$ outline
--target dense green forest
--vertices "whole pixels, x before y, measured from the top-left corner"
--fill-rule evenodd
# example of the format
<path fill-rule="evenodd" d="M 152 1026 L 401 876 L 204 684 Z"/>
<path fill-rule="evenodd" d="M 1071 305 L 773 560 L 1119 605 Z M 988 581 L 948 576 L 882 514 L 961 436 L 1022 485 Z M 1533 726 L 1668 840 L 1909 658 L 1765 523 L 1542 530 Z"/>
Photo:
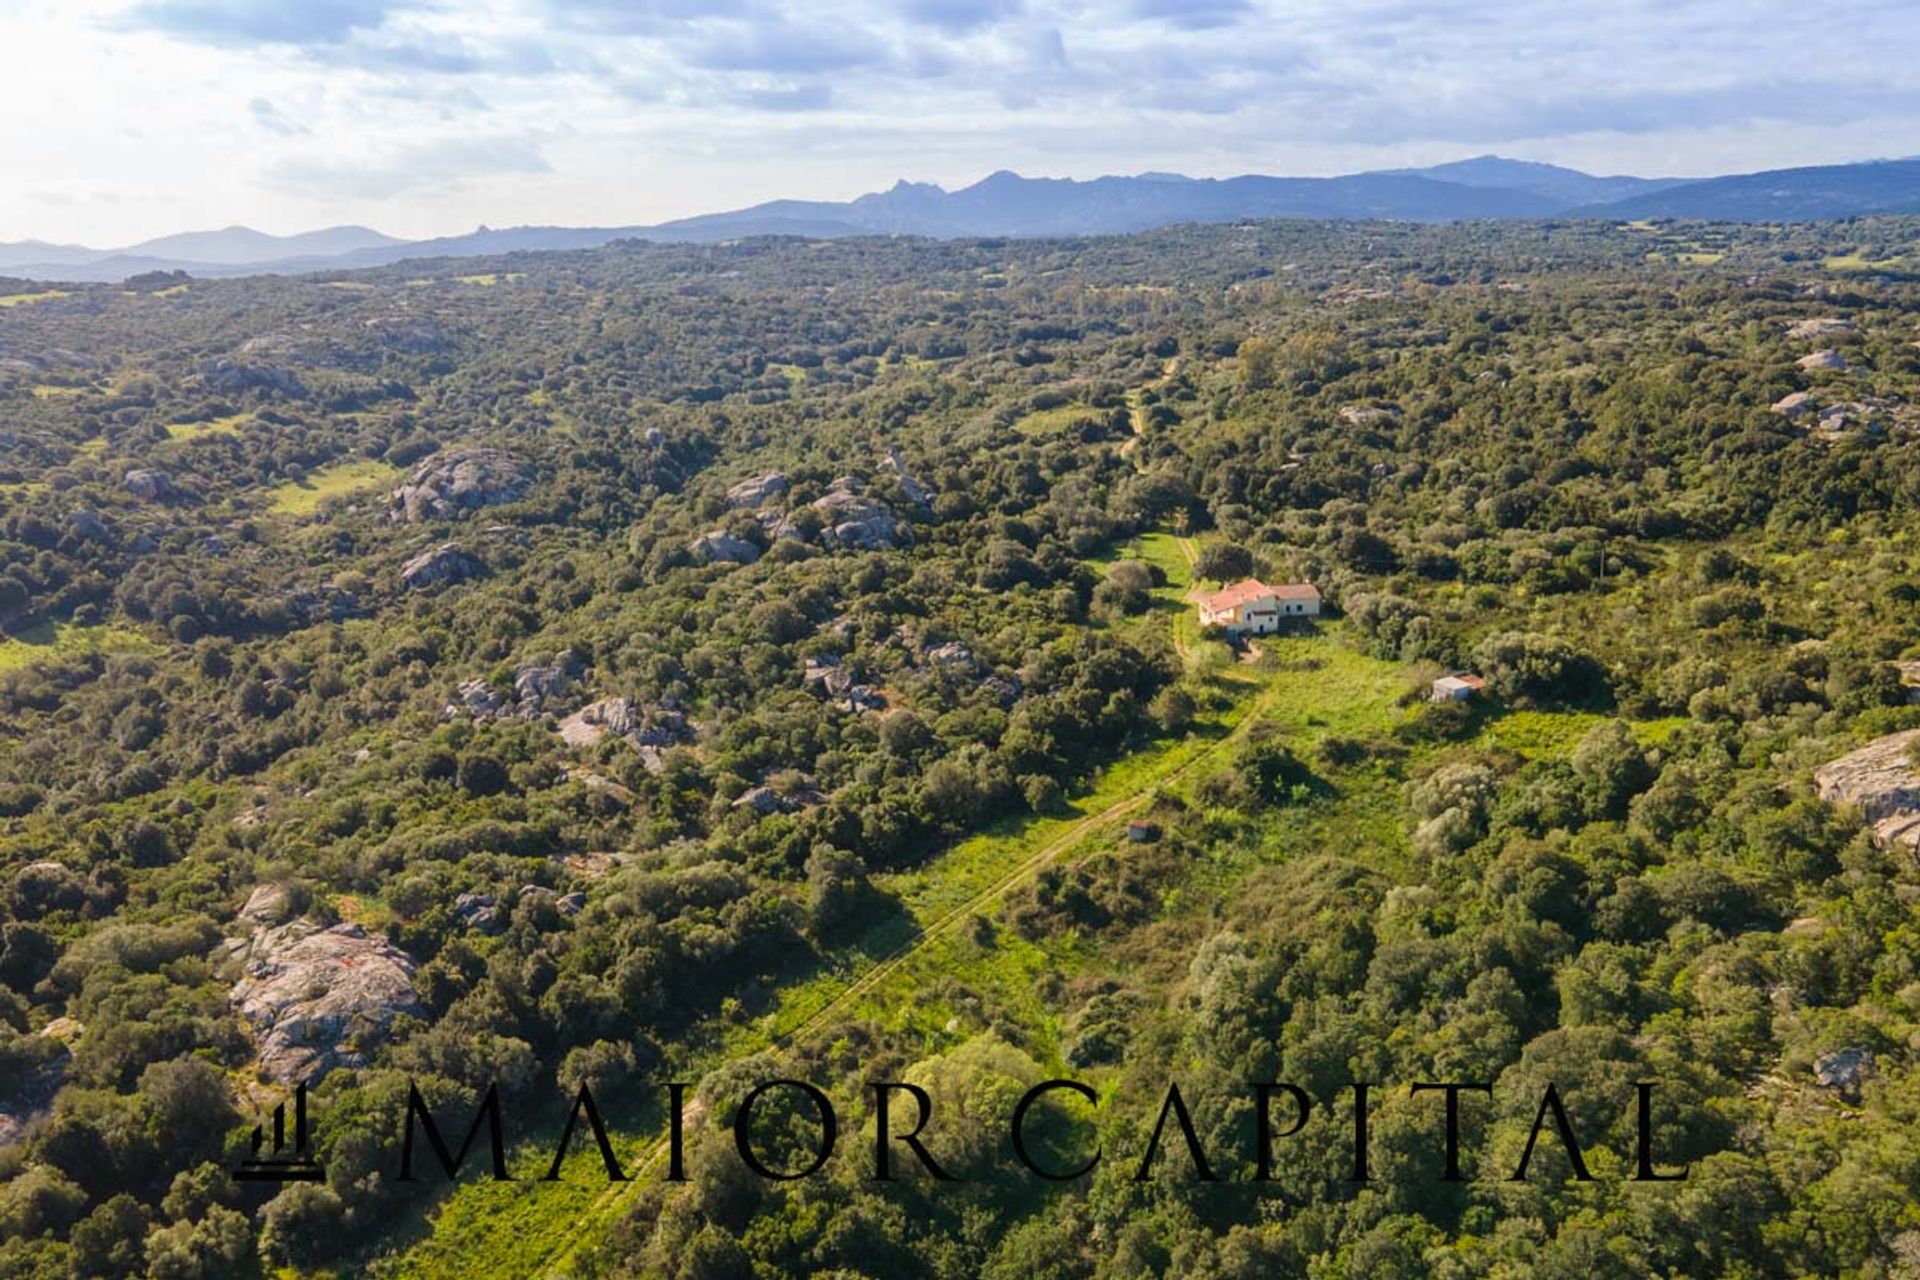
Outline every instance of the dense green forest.
<path fill-rule="evenodd" d="M 1920 1276 L 1920 875 L 1912 848 L 1815 796 L 1816 768 L 1920 722 L 1920 540 L 1920 279 L 1910 276 L 1920 219 L 1801 226 L 1248 224 L 1079 241 L 753 240 L 401 265 L 339 276 L 0 289 L 0 1276 L 192 1278 L 268 1274 L 886 1278 Z M 773 1182 L 743 1169 L 727 1126 L 747 1089 L 778 1076 L 812 1081 L 836 1101 L 841 1148 L 818 1177 Z M 514 1182 L 396 1178 L 409 1081 L 456 1138 L 490 1084 L 506 1098 Z M 1246 575 L 1317 584 L 1329 606 L 1315 625 L 1238 646 L 1198 626 L 1188 592 Z M 872 1180 L 873 1081 L 915 1082 L 935 1100 L 924 1142 L 956 1180 Z M 321 1182 L 236 1182 L 254 1126 L 297 1080 L 310 1080 Z M 1003 1117 L 1028 1086 L 1062 1075 L 1091 1085 L 1098 1105 L 1050 1093 L 1034 1126 L 1054 1165 L 1105 1155 L 1087 1177 L 1046 1182 L 1014 1164 Z M 610 1185 L 583 1130 L 558 1182 L 540 1183 L 571 1097 L 588 1086 L 632 1181 Z M 1254 1081 L 1298 1084 L 1315 1114 L 1254 1180 Z M 819 1126 L 787 1091 L 762 1098 L 755 1124 L 769 1164 L 804 1166 Z M 1199 1183 L 1170 1121 L 1152 1177 L 1135 1173 L 1173 1081 L 1220 1182 Z M 1510 1179 L 1551 1081 L 1595 1177 L 1580 1182 L 1550 1126 L 1524 1183 Z M 1416 1081 L 1464 1081 L 1462 1181 L 1442 1180 L 1445 1111 Z M 685 1183 L 664 1178 L 667 1080 L 690 1082 Z M 1634 1182 L 1635 1081 L 1656 1081 L 1650 1137 L 1670 1182 Z M 1350 1081 L 1374 1082 L 1367 1182 L 1352 1180 Z M 1478 699 L 1431 703 L 1430 681 L 1459 670 L 1487 678 Z"/>

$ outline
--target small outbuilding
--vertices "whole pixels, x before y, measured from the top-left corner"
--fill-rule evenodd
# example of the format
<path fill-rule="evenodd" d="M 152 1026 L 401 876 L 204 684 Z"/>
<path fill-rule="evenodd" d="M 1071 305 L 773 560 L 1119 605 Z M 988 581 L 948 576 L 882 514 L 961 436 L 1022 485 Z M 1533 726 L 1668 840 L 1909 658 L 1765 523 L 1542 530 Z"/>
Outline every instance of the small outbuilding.
<path fill-rule="evenodd" d="M 1159 830 L 1156 824 L 1146 820 L 1134 819 L 1127 822 L 1127 840 L 1132 843 L 1148 843 L 1158 838 Z"/>
<path fill-rule="evenodd" d="M 1468 700 L 1478 695 L 1485 688 L 1485 680 L 1477 675 L 1458 673 L 1445 676 L 1433 681 L 1429 700 L 1433 702 L 1454 702 Z"/>

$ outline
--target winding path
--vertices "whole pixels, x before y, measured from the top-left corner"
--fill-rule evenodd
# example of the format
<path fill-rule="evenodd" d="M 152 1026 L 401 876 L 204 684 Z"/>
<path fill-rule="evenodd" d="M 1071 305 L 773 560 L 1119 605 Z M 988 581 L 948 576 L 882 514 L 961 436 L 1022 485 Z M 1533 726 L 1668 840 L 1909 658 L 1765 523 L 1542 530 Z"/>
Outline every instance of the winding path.
<path fill-rule="evenodd" d="M 774 1036 L 769 1047 L 776 1049 L 795 1045 L 812 1032 L 847 1014 L 855 1001 L 877 989 L 968 916 L 978 913 L 1085 840 L 1096 828 L 1150 804 L 1154 790 L 1184 778 L 1244 737 L 1277 693 L 1277 685 L 1262 689 L 1231 731 L 1156 779 L 1154 784 L 1073 822 L 1065 831 L 966 900 L 924 925 L 907 941 L 872 966 L 817 1009 L 789 1029 Z M 537 1265 L 533 1274 L 545 1277 L 562 1277 L 584 1238 L 645 1181 L 643 1175 L 668 1156 L 669 1142 L 664 1136 L 656 1141 L 631 1171 L 631 1181 L 612 1183 L 578 1218 L 568 1233 Z M 682 1110 L 682 1129 L 690 1131 L 704 1113 L 697 1099 Z M 1180 537 L 1178 541 L 1191 566 L 1197 555 L 1192 538 Z"/>

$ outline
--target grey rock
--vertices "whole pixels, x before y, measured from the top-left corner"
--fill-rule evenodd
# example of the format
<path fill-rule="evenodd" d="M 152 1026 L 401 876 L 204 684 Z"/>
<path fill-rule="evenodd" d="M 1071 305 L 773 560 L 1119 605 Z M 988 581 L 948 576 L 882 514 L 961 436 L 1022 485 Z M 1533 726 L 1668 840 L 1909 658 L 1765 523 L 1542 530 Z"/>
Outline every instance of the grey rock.
<path fill-rule="evenodd" d="M 856 684 L 847 690 L 845 696 L 845 705 L 850 712 L 871 711 L 883 710 L 887 705 L 884 695 L 870 685 Z"/>
<path fill-rule="evenodd" d="M 526 464 L 510 452 L 490 448 L 468 448 L 439 453 L 418 465 L 407 481 L 393 490 L 389 519 L 410 522 L 460 518 L 483 508 L 519 500 L 531 486 L 532 476 Z"/>
<path fill-rule="evenodd" d="M 935 665 L 943 669 L 957 671 L 971 671 L 976 665 L 976 660 L 972 651 L 965 645 L 957 641 L 950 641 L 927 650 L 926 658 Z"/>
<path fill-rule="evenodd" d="M 871 550 L 891 549 L 899 543 L 900 527 L 897 517 L 885 505 L 849 490 L 831 491 L 812 504 L 826 519 L 828 540 L 848 549 Z"/>
<path fill-rule="evenodd" d="M 280 1083 L 316 1083 L 334 1068 L 366 1066 L 396 1019 L 403 1015 L 423 1017 L 426 1012 L 413 991 L 414 962 L 403 952 L 352 923 L 323 928 L 311 920 L 299 919 L 234 942 L 228 949 L 239 961 L 240 973 L 229 993 L 230 1002 L 247 1024 L 257 1044 L 260 1071 Z"/>
<path fill-rule="evenodd" d="M 1836 317 L 1816 317 L 1802 320 L 1792 323 L 1785 334 L 1790 339 L 1800 340 L 1830 337 L 1852 332 L 1854 327 L 1851 321 Z"/>
<path fill-rule="evenodd" d="M 770 786 L 760 785 L 748 790 L 734 801 L 732 807 L 736 809 L 748 809 L 763 816 L 796 812 L 819 802 L 820 796 L 808 786 L 788 792 L 781 792 Z"/>
<path fill-rule="evenodd" d="M 270 364 L 234 359 L 229 357 L 208 362 L 202 365 L 200 370 L 205 388 L 214 392 L 236 394 L 258 390 L 295 398 L 303 397 L 307 390 L 297 377 L 289 371 Z"/>
<path fill-rule="evenodd" d="M 1816 411 L 1818 407 L 1814 398 L 1808 392 L 1794 392 L 1775 402 L 1769 409 L 1773 413 L 1792 418 Z"/>
<path fill-rule="evenodd" d="M 456 897 L 453 910 L 454 917 L 466 927 L 485 934 L 498 934 L 504 927 L 504 922 L 496 906 L 494 895 L 475 892 L 465 892 Z"/>
<path fill-rule="evenodd" d="M 1869 826 L 1873 839 L 1884 847 L 1903 847 L 1911 852 L 1920 852 L 1920 774 L 1908 756 L 1909 748 L 1920 739 L 1920 730 L 1908 730 L 1888 735 L 1818 768 L 1813 775 L 1818 796 L 1830 804 L 1850 806 L 1859 810 Z"/>
<path fill-rule="evenodd" d="M 689 543 L 688 549 L 700 564 L 724 563 L 750 564 L 758 560 L 762 553 L 756 545 L 722 530 L 716 530 L 704 534 Z"/>
<path fill-rule="evenodd" d="M 499 719 L 508 713 L 508 705 L 504 698 L 484 680 L 470 679 L 459 684 L 456 700 L 445 707 L 442 717 L 450 720 L 463 716 L 477 720 Z"/>
<path fill-rule="evenodd" d="M 486 566 L 456 543 L 448 542 L 420 553 L 403 564 L 400 573 L 402 582 L 408 589 L 421 590 L 459 583 L 481 575 L 485 572 Z"/>
<path fill-rule="evenodd" d="M 86 540 L 105 543 L 111 540 L 111 533 L 103 520 L 94 512 L 87 510 L 79 510 L 70 514 L 67 519 L 68 526 L 76 536 Z"/>
<path fill-rule="evenodd" d="M 670 707 L 644 707 L 624 697 L 612 697 L 590 704 L 560 721 L 557 730 L 570 746 L 589 746 L 612 734 L 643 750 L 664 748 L 687 740 L 691 737 L 691 727 L 682 712 Z"/>
<path fill-rule="evenodd" d="M 785 494 L 789 486 L 788 476 L 780 472 L 773 472 L 735 484 L 726 491 L 726 501 L 730 507 L 738 509 L 757 508 L 773 498 Z"/>
<path fill-rule="evenodd" d="M 629 698 L 613 697 L 593 703 L 559 721 L 558 731 L 569 746 L 589 746 L 610 734 L 625 737 L 637 731 L 640 721 L 640 710 Z"/>
<path fill-rule="evenodd" d="M 759 512 L 757 518 L 768 539 L 774 541 L 784 540 L 806 542 L 806 536 L 799 525 L 786 515 L 777 511 L 770 510 Z"/>
<path fill-rule="evenodd" d="M 1858 1101 L 1862 1085 L 1875 1074 L 1875 1061 L 1871 1052 L 1863 1048 L 1849 1047 L 1822 1055 L 1814 1063 L 1814 1075 L 1822 1086 L 1838 1091 L 1847 1101 Z"/>
<path fill-rule="evenodd" d="M 526 664 L 516 669 L 513 686 L 515 695 L 520 704 L 519 713 L 529 718 L 546 709 L 546 704 L 564 695 L 572 686 L 579 670 L 579 660 L 569 651 L 551 664 Z"/>
<path fill-rule="evenodd" d="M 1848 367 L 1847 360 L 1837 352 L 1829 349 L 1812 353 L 1799 359 L 1796 363 L 1800 369 L 1808 371 L 1845 371 Z"/>
<path fill-rule="evenodd" d="M 932 494 L 928 487 L 908 472 L 895 446 L 889 445 L 887 452 L 887 460 L 900 491 L 911 503 L 924 510 L 930 506 Z"/>
<path fill-rule="evenodd" d="M 557 899 L 555 905 L 562 915 L 567 916 L 577 915 L 585 907 L 587 900 L 585 894 L 580 892 L 571 892 Z"/>
<path fill-rule="evenodd" d="M 288 885 L 276 883 L 265 883 L 255 887 L 240 910 L 238 918 L 243 923 L 258 926 L 272 926 L 284 923 L 295 913 L 294 894 Z"/>
<path fill-rule="evenodd" d="M 165 471 L 147 468 L 137 468 L 126 471 L 123 484 L 127 490 L 140 499 L 151 502 L 164 500 L 174 492 L 169 475 Z"/>
<path fill-rule="evenodd" d="M 1017 679 L 996 675 L 990 675 L 981 681 L 980 688 L 1005 706 L 1010 706 L 1019 700 L 1022 691 L 1020 683 Z"/>

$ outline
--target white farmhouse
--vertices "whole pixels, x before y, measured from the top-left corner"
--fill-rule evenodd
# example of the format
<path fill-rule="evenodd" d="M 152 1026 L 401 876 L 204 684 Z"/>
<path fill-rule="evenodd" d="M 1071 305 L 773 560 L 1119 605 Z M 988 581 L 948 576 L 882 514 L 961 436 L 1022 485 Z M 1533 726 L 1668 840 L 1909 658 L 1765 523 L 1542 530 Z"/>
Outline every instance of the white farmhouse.
<path fill-rule="evenodd" d="M 1293 583 L 1270 586 L 1256 579 L 1247 579 L 1196 599 L 1202 626 L 1219 626 L 1232 635 L 1270 634 L 1278 630 L 1282 622 L 1317 617 L 1321 607 L 1321 594 L 1311 583 Z"/>

